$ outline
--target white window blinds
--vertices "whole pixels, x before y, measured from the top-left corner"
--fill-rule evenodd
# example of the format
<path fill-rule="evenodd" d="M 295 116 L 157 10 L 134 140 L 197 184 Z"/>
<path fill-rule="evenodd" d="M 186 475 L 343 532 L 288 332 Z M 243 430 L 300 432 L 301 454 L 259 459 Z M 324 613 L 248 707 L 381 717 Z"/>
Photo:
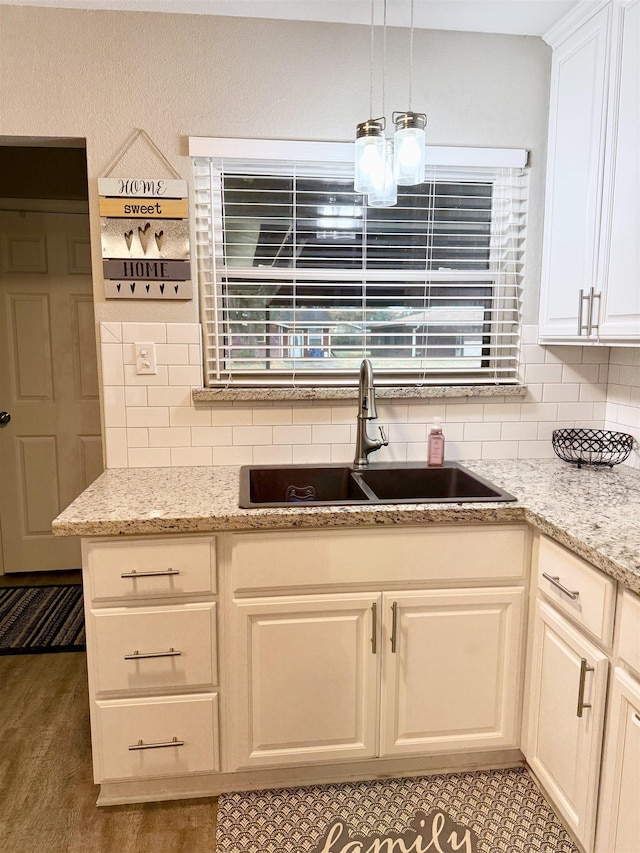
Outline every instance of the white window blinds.
<path fill-rule="evenodd" d="M 209 385 L 344 385 L 354 380 L 363 356 L 371 359 L 380 385 L 516 383 L 519 340 L 520 291 L 525 220 L 526 172 L 521 168 L 477 167 L 448 165 L 428 166 L 424 184 L 399 189 L 397 206 L 385 209 L 366 208 L 363 197 L 353 191 L 352 164 L 321 159 L 323 143 L 318 143 L 316 161 L 194 157 L 197 252 L 206 340 L 206 380 Z"/>

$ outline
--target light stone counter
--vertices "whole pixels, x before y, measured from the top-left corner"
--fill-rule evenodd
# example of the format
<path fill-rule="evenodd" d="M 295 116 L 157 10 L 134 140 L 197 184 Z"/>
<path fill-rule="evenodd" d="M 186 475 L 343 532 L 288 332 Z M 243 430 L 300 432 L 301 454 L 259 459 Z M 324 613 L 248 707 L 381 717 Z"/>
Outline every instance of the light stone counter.
<path fill-rule="evenodd" d="M 552 460 L 507 460 L 464 462 L 465 466 L 517 496 L 516 503 L 415 504 L 303 507 L 296 505 L 280 509 L 239 509 L 239 467 L 116 469 L 106 471 L 52 523 L 55 535 L 104 536 L 267 529 L 360 526 L 388 524 L 416 524 L 490 522 L 497 523 L 528 522 L 640 594 L 640 472 L 621 465 L 614 469 L 577 469 L 556 459 Z"/>

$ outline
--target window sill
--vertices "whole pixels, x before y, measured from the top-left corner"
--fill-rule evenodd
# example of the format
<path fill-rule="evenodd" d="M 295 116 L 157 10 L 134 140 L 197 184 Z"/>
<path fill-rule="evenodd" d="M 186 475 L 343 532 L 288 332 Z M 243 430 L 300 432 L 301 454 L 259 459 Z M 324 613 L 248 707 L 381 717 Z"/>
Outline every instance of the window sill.
<path fill-rule="evenodd" d="M 343 387 L 239 387 L 199 388 L 191 391 L 194 403 L 219 402 L 280 402 L 326 400 L 351 400 L 357 398 L 358 390 L 355 386 Z M 462 385 L 460 386 L 425 386 L 421 387 L 405 386 L 392 387 L 376 386 L 376 395 L 378 399 L 417 399 L 476 397 L 499 397 L 520 398 L 526 395 L 528 387 L 521 385 Z"/>

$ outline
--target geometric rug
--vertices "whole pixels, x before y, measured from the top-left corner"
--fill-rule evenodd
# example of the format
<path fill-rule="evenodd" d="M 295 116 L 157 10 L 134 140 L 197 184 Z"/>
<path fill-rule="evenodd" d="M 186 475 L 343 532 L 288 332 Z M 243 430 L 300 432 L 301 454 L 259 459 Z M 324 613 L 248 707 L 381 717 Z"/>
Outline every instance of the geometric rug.
<path fill-rule="evenodd" d="M 343 853 L 439 853 L 518 853 L 578 853 L 570 837 L 525 768 L 428 776 L 228 794 L 219 796 L 215 853 Z"/>
<path fill-rule="evenodd" d="M 63 585 L 6 587 L 0 588 L 0 655 L 8 655 L 79 651 L 86 649 L 82 588 L 80 584 Z"/>

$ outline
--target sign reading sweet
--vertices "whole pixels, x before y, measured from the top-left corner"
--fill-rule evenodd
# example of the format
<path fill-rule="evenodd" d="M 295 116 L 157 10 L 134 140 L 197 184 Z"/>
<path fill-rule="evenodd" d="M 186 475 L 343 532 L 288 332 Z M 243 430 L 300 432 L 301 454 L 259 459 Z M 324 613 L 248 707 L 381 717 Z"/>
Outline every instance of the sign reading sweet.
<path fill-rule="evenodd" d="M 190 300 L 193 294 L 190 260 L 187 183 L 181 180 L 129 178 L 105 178 L 98 181 L 103 263 L 106 298 Z"/>

